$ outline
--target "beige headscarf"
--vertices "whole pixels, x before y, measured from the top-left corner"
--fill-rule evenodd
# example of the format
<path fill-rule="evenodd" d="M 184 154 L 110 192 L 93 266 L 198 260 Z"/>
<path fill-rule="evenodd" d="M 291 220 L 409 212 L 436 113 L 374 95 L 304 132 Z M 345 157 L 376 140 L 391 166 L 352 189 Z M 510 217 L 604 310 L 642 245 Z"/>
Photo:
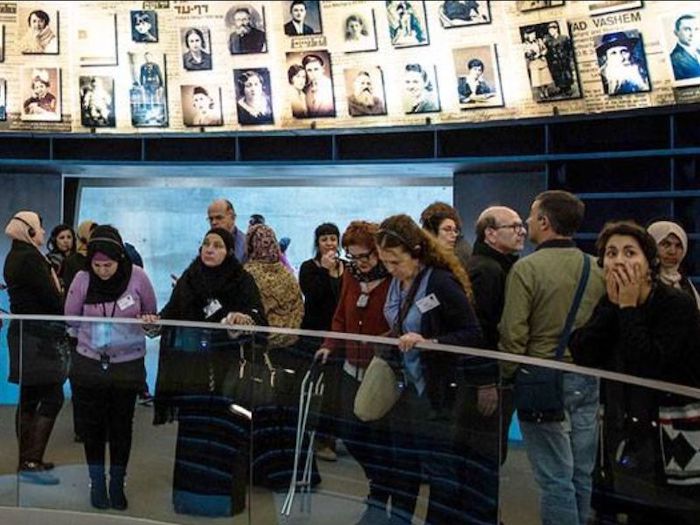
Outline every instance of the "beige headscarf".
<path fill-rule="evenodd" d="M 76 251 L 81 254 L 87 256 L 88 245 L 89 237 L 90 239 L 91 230 L 96 223 L 91 220 L 85 220 L 79 224 L 76 234 L 77 235 L 76 244 Z"/>
<path fill-rule="evenodd" d="M 668 268 L 660 267 L 659 277 L 662 282 L 679 289 L 682 275 L 679 271 L 680 262 L 684 259 L 688 248 L 688 241 L 687 234 L 680 225 L 670 221 L 659 221 L 650 225 L 647 229 L 648 233 L 653 237 L 657 245 L 662 241 L 672 234 L 680 240 L 682 252 L 678 265 L 673 268 Z M 700 309 L 700 296 L 695 288 L 689 280 L 688 283 L 695 297 L 696 302 Z"/>
<path fill-rule="evenodd" d="M 41 220 L 37 213 L 30 211 L 20 211 L 15 213 L 8 223 L 5 229 L 5 233 L 9 238 L 29 244 L 35 247 L 46 261 L 49 266 L 54 285 L 59 292 L 63 290 L 56 273 L 47 258 L 40 250 L 39 246 L 36 244 L 35 237 L 29 234 L 30 227 L 37 231 L 41 228 Z"/>

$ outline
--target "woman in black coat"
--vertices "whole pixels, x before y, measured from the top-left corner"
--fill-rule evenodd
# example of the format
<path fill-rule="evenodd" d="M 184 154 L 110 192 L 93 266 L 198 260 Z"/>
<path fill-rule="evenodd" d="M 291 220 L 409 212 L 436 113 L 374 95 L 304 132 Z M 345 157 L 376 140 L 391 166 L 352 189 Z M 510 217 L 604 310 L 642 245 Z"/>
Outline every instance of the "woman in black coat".
<path fill-rule="evenodd" d="M 398 401 L 389 414 L 392 428 L 397 469 L 392 496 L 392 518 L 398 523 L 410 523 L 421 482 L 425 477 L 430 488 L 426 525 L 484 523 L 486 518 L 474 516 L 476 509 L 467 502 L 478 473 L 471 479 L 466 453 L 459 440 L 455 409 L 457 386 L 462 380 L 463 360 L 458 354 L 444 352 L 416 350 L 415 345 L 426 342 L 465 346 L 482 346 L 482 337 L 480 327 L 470 300 L 471 288 L 468 276 L 454 255 L 439 246 L 436 239 L 421 228 L 408 215 L 396 215 L 383 220 L 376 237 L 379 258 L 393 278 L 386 299 L 384 315 L 398 341 L 399 355 L 392 356 L 405 379 L 405 386 Z"/>
<path fill-rule="evenodd" d="M 588 322 L 573 333 L 569 346 L 575 363 L 641 377 L 698 387 L 700 383 L 699 324 L 698 312 L 693 296 L 659 281 L 656 241 L 641 226 L 631 222 L 608 223 L 600 233 L 597 243 L 599 262 L 605 272 L 607 294 L 601 299 Z M 695 467 L 694 453 L 688 454 L 688 446 L 700 432 L 698 422 L 663 420 L 661 414 L 670 408 L 677 412 L 698 401 L 620 382 L 607 381 L 603 385 L 604 413 L 601 458 L 603 462 L 594 490 L 594 505 L 600 513 L 628 513 L 628 524 L 670 523 L 691 525 L 700 521 L 700 468 Z"/>
<path fill-rule="evenodd" d="M 56 419 L 64 399 L 62 387 L 66 374 L 64 357 L 59 349 L 65 331 L 63 325 L 44 321 L 11 321 L 8 333 L 8 343 L 10 355 L 10 368 L 9 381 L 20 385 L 20 401 L 16 420 L 19 443 L 19 471 L 21 480 L 39 484 L 57 484 L 60 480 L 50 472 L 54 464 L 43 462 L 43 456 Z M 4 231 L 12 241 L 12 247 L 5 261 L 4 276 L 8 289 L 11 313 L 18 314 L 63 315 L 61 287 L 59 281 L 48 260 L 39 250 L 44 241 L 45 232 L 38 214 L 30 211 L 20 211 L 11 218 Z"/>
<path fill-rule="evenodd" d="M 232 339 L 226 330 L 177 327 L 163 327 L 155 401 L 156 408 L 155 425 L 175 420 L 179 422 L 173 485 L 173 505 L 177 513 L 210 516 L 230 516 L 244 510 L 249 458 L 247 453 L 250 437 L 250 419 L 231 412 L 232 400 L 224 394 L 224 381 L 230 369 L 239 363 L 239 345 L 249 345 L 251 339 Z M 166 306 L 160 314 L 162 319 L 245 325 L 267 325 L 259 292 L 252 276 L 246 272 L 234 256 L 234 237 L 225 229 L 213 228 L 205 236 L 198 256 L 179 279 Z"/>

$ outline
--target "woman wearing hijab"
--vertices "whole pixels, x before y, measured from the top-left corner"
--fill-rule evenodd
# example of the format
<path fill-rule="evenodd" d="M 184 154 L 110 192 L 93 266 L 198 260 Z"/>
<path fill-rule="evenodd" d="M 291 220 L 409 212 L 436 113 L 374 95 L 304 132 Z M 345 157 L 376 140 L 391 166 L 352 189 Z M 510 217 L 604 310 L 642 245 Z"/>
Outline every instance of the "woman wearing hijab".
<path fill-rule="evenodd" d="M 455 415 L 456 387 L 460 380 L 461 360 L 456 354 L 415 349 L 416 345 L 425 342 L 464 346 L 482 346 L 481 330 L 470 299 L 471 287 L 468 276 L 455 257 L 443 248 L 434 237 L 421 228 L 408 215 L 394 215 L 382 221 L 376 237 L 379 258 L 392 276 L 384 309 L 384 317 L 398 338 L 398 351 L 392 357 L 403 371 L 406 381 L 400 397 L 390 414 L 396 459 L 395 491 L 392 495 L 392 516 L 401 522 L 410 523 L 422 478 L 426 477 L 430 490 L 426 522 L 431 525 L 472 522 L 463 506 L 472 488 L 461 479 L 468 466 L 463 449 L 455 442 L 456 426 Z"/>
<path fill-rule="evenodd" d="M 330 330 L 334 313 L 340 296 L 341 279 L 345 269 L 345 262 L 339 256 L 339 243 L 340 233 L 338 227 L 331 223 L 323 223 L 317 227 L 314 233 L 314 257 L 302 263 L 299 273 L 299 283 L 305 299 L 302 329 L 322 331 Z M 328 361 L 325 373 L 325 389 L 322 412 L 326 417 L 322 419 L 319 431 L 321 435 L 317 439 L 317 454 L 320 459 L 336 461 L 334 419 L 338 404 L 341 361 L 333 359 Z M 318 341 L 312 338 L 309 342 L 309 349 L 315 352 L 318 347 Z"/>
<path fill-rule="evenodd" d="M 79 271 L 87 269 L 87 258 L 88 242 L 92 231 L 97 225 L 93 220 L 85 220 L 79 224 L 76 234 L 76 243 L 74 252 L 66 257 L 60 277 L 61 277 L 65 285 L 66 290 L 69 289 L 72 282 L 75 276 Z"/>
<path fill-rule="evenodd" d="M 647 230 L 656 242 L 660 261 L 659 280 L 663 283 L 683 291 L 692 296 L 700 310 L 700 295 L 690 280 L 678 270 L 687 253 L 688 247 L 688 240 L 687 235 L 683 228 L 676 223 L 668 221 L 657 221 L 648 226 Z"/>
<path fill-rule="evenodd" d="M 568 347 L 576 364 L 694 387 L 700 386 L 700 359 L 697 342 L 700 335 L 700 318 L 695 301 L 686 293 L 661 281 L 655 238 L 633 221 L 606 223 L 597 240 L 598 263 L 604 270 L 606 290 L 587 323 L 572 334 Z M 700 471 L 695 460 L 695 440 L 698 433 L 697 400 L 620 382 L 607 381 L 603 384 L 604 404 L 600 474 L 597 478 L 598 512 L 628 514 L 628 524 L 645 525 L 665 523 L 683 525 L 698 524 Z M 652 228 L 662 240 L 667 237 Z"/>
<path fill-rule="evenodd" d="M 145 381 L 145 336 L 141 326 L 130 324 L 85 322 L 76 326 L 78 343 L 72 359 L 71 382 L 76 419 L 82 432 L 85 454 L 91 482 L 90 497 L 92 506 L 99 509 L 125 510 L 128 505 L 124 492 L 124 484 L 131 447 L 133 417 L 136 398 Z M 155 293 L 150 281 L 142 269 L 133 265 L 127 256 L 121 236 L 111 225 L 95 227 L 88 243 L 87 258 L 87 270 L 78 272 L 68 292 L 64 314 L 71 316 L 118 318 L 148 318 L 157 312 Z M 110 463 L 108 492 L 105 477 L 105 448 L 109 441 Z"/>
<path fill-rule="evenodd" d="M 19 443 L 19 471 L 20 479 L 27 482 L 47 485 L 59 483 L 59 479 L 49 472 L 54 464 L 43 462 L 43 456 L 56 419 L 64 399 L 62 385 L 65 380 L 64 360 L 56 346 L 64 332 L 64 328 L 45 321 L 32 322 L 12 320 L 10 324 L 8 334 L 9 358 L 10 363 L 9 382 L 20 385 L 20 399 L 16 420 Z M 4 278 L 7 285 L 11 314 L 61 315 L 63 311 L 61 287 L 59 281 L 48 260 L 40 251 L 45 234 L 39 215 L 30 211 L 20 211 L 13 216 L 6 226 L 5 233 L 13 242 L 4 264 Z"/>
<path fill-rule="evenodd" d="M 49 250 L 47 257 L 51 263 L 54 270 L 60 278 L 63 264 L 66 258 L 75 252 L 76 249 L 75 234 L 72 227 L 66 224 L 58 224 L 51 232 L 47 245 Z"/>
<path fill-rule="evenodd" d="M 354 415 L 353 408 L 355 396 L 374 353 L 374 347 L 365 343 L 335 339 L 326 339 L 316 357 L 325 361 L 329 355 L 338 354 L 344 359 L 340 384 L 340 412 L 337 416 L 342 420 L 340 434 L 348 450 L 361 466 L 369 483 L 367 506 L 363 523 L 380 522 L 385 519 L 392 483 L 387 473 L 391 467 L 386 457 L 390 445 L 387 440 L 388 428 L 386 420 L 364 423 Z M 377 224 L 364 221 L 352 221 L 344 232 L 341 241 L 349 263 L 343 276 L 339 303 L 333 318 L 331 331 L 369 335 L 386 335 L 391 329 L 382 314 L 391 278 L 386 269 L 379 260 L 374 237 L 379 229 Z"/>
<path fill-rule="evenodd" d="M 155 401 L 156 410 L 154 425 L 178 420 L 178 433 L 175 457 L 172 502 L 177 513 L 205 516 L 230 516 L 241 512 L 245 508 L 250 420 L 230 412 L 232 400 L 223 394 L 224 380 L 229 370 L 239 364 L 239 346 L 249 343 L 242 336 L 232 339 L 225 330 L 181 327 L 163 327 Z M 245 271 L 235 256 L 235 241 L 230 232 L 222 228 L 212 228 L 204 237 L 199 253 L 177 282 L 170 299 L 160 315 L 162 319 L 243 325 L 267 325 L 258 289 L 252 276 Z"/>
<path fill-rule="evenodd" d="M 297 409 L 302 377 L 308 366 L 308 360 L 297 346 L 298 335 L 269 334 L 266 349 L 270 362 L 277 370 L 276 382 L 284 391 L 275 392 L 275 401 L 265 406 L 256 406 L 254 414 L 254 435 L 253 478 L 255 483 L 274 489 L 288 488 L 293 465 L 298 415 Z M 280 259 L 280 250 L 274 231 L 264 224 L 253 224 L 247 231 L 247 249 L 248 259 L 244 267 L 253 277 L 260 292 L 262 302 L 269 325 L 273 327 L 297 329 L 301 326 L 304 310 L 303 300 L 300 288 L 294 276 L 285 268 Z M 312 484 L 320 483 L 320 477 L 314 464 Z M 259 362 L 264 358 L 259 354 L 256 358 Z M 303 455 L 300 460 L 303 465 L 306 459 Z"/>

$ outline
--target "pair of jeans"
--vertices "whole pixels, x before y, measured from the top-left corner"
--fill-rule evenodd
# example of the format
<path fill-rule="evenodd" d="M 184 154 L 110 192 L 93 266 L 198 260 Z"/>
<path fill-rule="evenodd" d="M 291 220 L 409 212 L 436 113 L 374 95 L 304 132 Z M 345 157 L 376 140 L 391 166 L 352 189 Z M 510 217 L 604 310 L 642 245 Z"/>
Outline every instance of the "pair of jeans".
<path fill-rule="evenodd" d="M 563 396 L 565 415 L 564 421 L 543 423 L 520 422 L 529 460 L 541 492 L 541 516 L 543 525 L 585 525 L 589 514 L 592 489 L 592 474 L 595 463 L 598 440 L 599 382 L 597 378 L 573 373 L 563 373 Z"/>

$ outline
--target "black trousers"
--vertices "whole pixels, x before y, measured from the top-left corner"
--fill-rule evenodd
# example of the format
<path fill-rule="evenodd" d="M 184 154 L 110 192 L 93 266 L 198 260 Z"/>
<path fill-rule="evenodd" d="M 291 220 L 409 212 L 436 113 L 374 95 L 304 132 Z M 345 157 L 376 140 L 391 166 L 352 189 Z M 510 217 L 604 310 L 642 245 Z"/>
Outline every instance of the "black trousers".
<path fill-rule="evenodd" d="M 71 378 L 76 419 L 83 434 L 85 454 L 91 477 L 103 475 L 106 458 L 106 445 L 109 441 L 111 471 L 115 474 L 123 476 L 129 459 L 132 440 L 133 420 L 136 398 L 142 386 L 145 375 L 144 360 L 140 359 L 123 363 L 111 364 L 104 370 L 99 362 L 75 353 Z"/>

